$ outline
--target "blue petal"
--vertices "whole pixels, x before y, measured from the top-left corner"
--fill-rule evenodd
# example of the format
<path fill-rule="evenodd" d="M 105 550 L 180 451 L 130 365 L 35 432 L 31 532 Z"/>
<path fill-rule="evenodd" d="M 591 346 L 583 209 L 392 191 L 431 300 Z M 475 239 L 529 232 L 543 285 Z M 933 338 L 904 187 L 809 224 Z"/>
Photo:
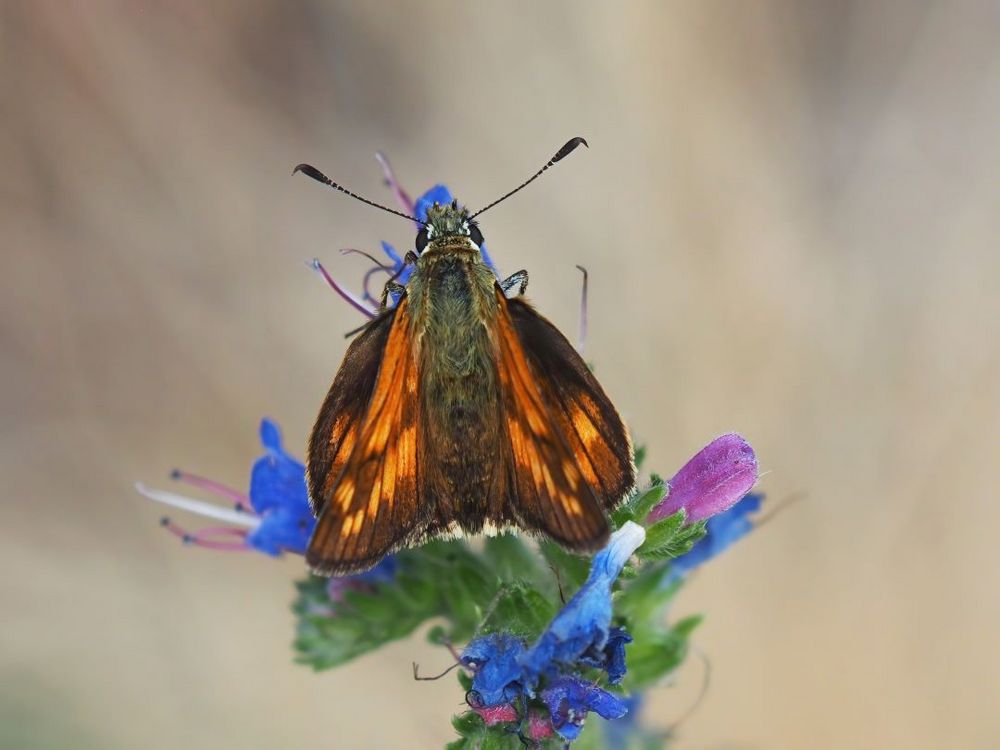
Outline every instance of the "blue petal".
<path fill-rule="evenodd" d="M 524 650 L 524 642 L 515 636 L 501 633 L 496 633 L 474 639 L 463 651 L 461 661 L 463 665 L 473 670 L 472 689 L 481 707 L 489 707 L 513 701 L 522 693 L 521 670 L 518 660 Z"/>
<path fill-rule="evenodd" d="M 261 552 L 274 556 L 289 552 L 304 555 L 316 522 L 310 510 L 304 513 L 283 509 L 275 509 L 263 516 L 261 522 L 247 537 L 248 545 Z"/>
<path fill-rule="evenodd" d="M 602 669 L 607 672 L 609 684 L 615 685 L 621 682 L 627 671 L 625 649 L 626 644 L 630 643 L 634 640 L 623 627 L 611 627 L 608 632 L 607 639 L 602 650 L 595 653 L 593 649 L 584 654 L 580 659 L 582 663 Z"/>
<path fill-rule="evenodd" d="M 266 454 L 256 460 L 252 468 L 249 492 L 251 506 L 261 518 L 260 524 L 248 535 L 247 542 L 254 548 L 271 555 L 279 555 L 283 550 L 304 553 L 315 523 L 308 499 L 304 465 L 283 450 L 278 426 L 270 420 L 264 420 L 261 425 L 261 439 L 266 449 Z"/>
<path fill-rule="evenodd" d="M 441 184 L 437 184 L 419 197 L 415 203 L 415 214 L 418 219 L 423 222 L 427 220 L 427 211 L 434 203 L 445 204 L 451 203 L 454 199 L 448 188 Z"/>
<path fill-rule="evenodd" d="M 709 519 L 706 528 L 706 535 L 693 546 L 691 550 L 675 559 L 671 563 L 672 574 L 679 575 L 686 573 L 725 551 L 728 547 L 749 533 L 754 525 L 749 515 L 760 510 L 765 495 L 757 493 L 751 493 L 727 510 Z"/>
<path fill-rule="evenodd" d="M 594 712 L 606 719 L 616 719 L 626 715 L 628 711 L 628 706 L 625 700 L 598 687 L 594 684 L 580 678 L 568 676 L 555 679 L 549 687 L 542 691 L 541 698 L 548 709 L 553 727 L 566 740 L 574 740 L 579 736 L 588 712 Z"/>
<path fill-rule="evenodd" d="M 403 259 L 389 242 L 382 241 L 381 246 L 384 253 L 389 257 L 392 262 L 392 267 L 397 270 L 403 265 Z"/>
<path fill-rule="evenodd" d="M 607 642 L 612 611 L 611 588 L 629 557 L 645 538 L 645 530 L 633 522 L 629 522 L 613 534 L 608 545 L 593 558 L 591 571 L 588 579 L 554 619 L 529 651 L 522 655 L 520 662 L 524 669 L 529 686 L 534 686 L 540 676 L 555 672 L 559 664 L 569 664 L 576 661 L 587 652 L 602 652 Z"/>
<path fill-rule="evenodd" d="M 265 418 L 261 422 L 259 433 L 262 444 L 267 449 L 281 451 L 281 434 L 279 426 L 272 420 Z"/>

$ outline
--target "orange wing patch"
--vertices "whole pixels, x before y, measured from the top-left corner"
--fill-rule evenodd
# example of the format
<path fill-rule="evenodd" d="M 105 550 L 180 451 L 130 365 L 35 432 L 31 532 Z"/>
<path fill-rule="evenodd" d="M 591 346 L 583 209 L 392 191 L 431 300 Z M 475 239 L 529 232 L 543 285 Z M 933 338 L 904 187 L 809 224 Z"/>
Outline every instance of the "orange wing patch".
<path fill-rule="evenodd" d="M 418 532 L 418 520 L 423 514 L 419 497 L 417 463 L 417 438 L 419 402 L 417 398 L 418 370 L 411 341 L 408 302 L 404 299 L 398 305 L 386 341 L 376 382 L 362 420 L 353 422 L 347 419 L 341 428 L 339 416 L 334 422 L 329 439 L 331 448 L 336 445 L 334 460 L 322 483 L 322 495 L 326 499 L 306 555 L 307 562 L 319 573 L 342 575 L 366 569 Z"/>
<path fill-rule="evenodd" d="M 632 459 L 632 448 L 628 433 L 617 411 L 580 355 L 559 331 L 521 299 L 504 300 L 523 352 L 539 385 L 543 400 L 554 422 L 553 429 L 559 433 L 584 480 L 604 509 L 614 508 L 634 487 L 635 469 Z"/>
<path fill-rule="evenodd" d="M 534 372 L 511 320 L 506 299 L 498 290 L 498 319 L 497 336 L 499 377 L 503 393 L 506 424 L 511 457 L 508 484 L 511 488 L 510 511 L 521 526 L 543 532 L 568 547 L 581 550 L 592 550 L 602 545 L 608 537 L 609 525 L 593 488 L 599 487 L 593 465 L 585 454 L 575 453 L 567 439 L 566 427 L 550 410 L 542 379 L 546 375 Z"/>

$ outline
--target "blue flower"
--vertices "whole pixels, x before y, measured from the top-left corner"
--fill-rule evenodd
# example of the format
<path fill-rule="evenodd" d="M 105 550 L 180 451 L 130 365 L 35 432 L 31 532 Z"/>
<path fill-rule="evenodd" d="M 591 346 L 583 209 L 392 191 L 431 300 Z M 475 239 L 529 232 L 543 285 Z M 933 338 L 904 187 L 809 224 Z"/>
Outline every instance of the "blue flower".
<path fill-rule="evenodd" d="M 547 690 L 558 684 L 563 670 L 584 667 L 597 667 L 607 671 L 610 685 L 619 683 L 626 673 L 624 645 L 633 640 L 623 628 L 611 626 L 611 588 L 628 559 L 645 539 L 645 530 L 637 524 L 629 522 L 613 534 L 609 544 L 594 557 L 590 575 L 582 587 L 556 616 L 529 650 L 522 639 L 507 633 L 495 633 L 473 639 L 462 653 L 461 663 L 473 672 L 472 689 L 466 699 L 473 708 L 484 708 L 512 702 L 523 694 L 533 696 L 542 676 L 554 679 Z M 566 683 L 560 690 L 567 690 Z"/>
<path fill-rule="evenodd" d="M 592 683 L 577 677 L 565 676 L 555 680 L 541 692 L 541 698 L 549 711 L 552 725 L 556 732 L 566 740 L 575 740 L 579 735 L 589 712 L 594 712 L 606 719 L 617 719 L 625 716 L 628 711 L 626 700 L 602 689 Z"/>
<path fill-rule="evenodd" d="M 422 222 L 427 221 L 427 210 L 436 203 L 442 205 L 449 204 L 455 199 L 448 188 L 440 183 L 432 187 L 417 199 L 415 203 L 415 216 Z"/>
<path fill-rule="evenodd" d="M 624 628 L 615 626 L 609 629 L 605 644 L 602 649 L 591 648 L 582 654 L 579 661 L 584 664 L 602 669 L 607 673 L 609 684 L 616 685 L 620 683 L 626 673 L 625 648 L 626 644 L 631 643 L 633 639 Z"/>
<path fill-rule="evenodd" d="M 260 437 L 266 453 L 254 463 L 251 473 L 249 496 L 251 505 L 260 518 L 260 523 L 247 536 L 246 543 L 261 552 L 275 556 L 287 551 L 304 554 L 315 525 L 305 480 L 305 466 L 286 452 L 282 446 L 280 430 L 274 421 L 263 419 L 260 428 Z"/>
<path fill-rule="evenodd" d="M 554 619 L 532 647 L 520 657 L 520 664 L 524 670 L 527 683 L 533 689 L 540 676 L 555 673 L 561 665 L 571 665 L 588 653 L 593 660 L 595 654 L 603 652 L 608 643 L 612 611 L 611 588 L 631 554 L 641 545 L 645 538 L 645 529 L 634 522 L 628 522 L 613 534 L 607 546 L 595 555 L 588 579 Z M 615 649 L 624 648 L 625 641 L 617 635 Z M 615 665 L 616 673 L 619 669 L 624 675 L 624 663 Z"/>
<path fill-rule="evenodd" d="M 671 570 L 674 575 L 683 575 L 726 550 L 731 545 L 749 533 L 754 525 L 749 515 L 759 511 L 764 498 L 763 494 L 753 493 L 747 495 L 729 509 L 710 518 L 707 522 L 706 535 L 701 539 L 686 553 L 671 561 Z"/>
<path fill-rule="evenodd" d="M 462 665 L 473 671 L 472 688 L 467 697 L 469 704 L 474 708 L 490 707 L 511 702 L 523 692 L 522 673 L 518 658 L 523 654 L 525 646 L 522 640 L 509 634 L 495 633 L 472 640 L 462 653 L 461 660 Z"/>

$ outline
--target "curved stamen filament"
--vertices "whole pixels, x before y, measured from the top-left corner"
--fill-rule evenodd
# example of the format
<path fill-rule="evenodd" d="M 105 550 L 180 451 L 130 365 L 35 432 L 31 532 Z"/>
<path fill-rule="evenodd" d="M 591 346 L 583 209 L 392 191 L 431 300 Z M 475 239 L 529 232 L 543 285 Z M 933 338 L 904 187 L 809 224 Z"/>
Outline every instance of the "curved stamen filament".
<path fill-rule="evenodd" d="M 166 517 L 161 520 L 161 525 L 174 535 L 181 539 L 186 544 L 222 551 L 247 551 L 251 549 L 246 543 L 245 539 L 247 534 L 246 530 L 224 527 L 210 527 L 191 532 L 187 531 L 174 523 Z M 240 541 L 223 541 L 215 537 L 227 537 L 231 539 L 236 536 Z"/>
<path fill-rule="evenodd" d="M 583 275 L 580 304 L 578 344 L 577 349 L 579 354 L 583 355 L 587 338 L 588 326 L 588 273 L 585 267 L 578 265 L 575 267 L 580 270 Z"/>
<path fill-rule="evenodd" d="M 406 191 L 401 187 L 387 158 L 382 152 L 376 152 L 375 158 L 377 159 L 382 169 L 386 184 L 390 187 L 398 204 L 404 212 L 411 215 L 415 215 L 415 203 Z"/>
<path fill-rule="evenodd" d="M 318 259 L 314 258 L 309 264 L 312 269 L 318 272 L 326 283 L 344 299 L 356 309 L 370 319 L 375 317 L 375 313 L 361 301 L 335 281 L 325 269 Z"/>
<path fill-rule="evenodd" d="M 253 513 L 253 511 L 247 494 L 216 481 L 178 469 L 175 469 L 171 474 L 171 478 L 206 491 L 217 496 L 231 500 L 240 511 Z"/>

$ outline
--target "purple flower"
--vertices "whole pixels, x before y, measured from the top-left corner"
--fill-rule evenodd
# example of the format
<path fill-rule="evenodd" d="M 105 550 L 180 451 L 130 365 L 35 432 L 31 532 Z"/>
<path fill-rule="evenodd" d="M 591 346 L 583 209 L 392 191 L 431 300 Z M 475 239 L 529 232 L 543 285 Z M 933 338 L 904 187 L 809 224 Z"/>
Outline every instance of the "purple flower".
<path fill-rule="evenodd" d="M 533 646 L 518 659 L 524 671 L 526 685 L 533 689 L 540 676 L 555 673 L 561 665 L 572 665 L 585 654 L 593 655 L 604 651 L 608 643 L 612 611 L 611 588 L 628 559 L 645 539 L 645 529 L 634 522 L 627 522 L 613 534 L 607 546 L 595 555 L 588 579 L 552 621 Z M 625 641 L 617 637 L 613 649 L 624 648 Z M 621 673 L 624 674 L 624 664 L 620 664 Z"/>
<path fill-rule="evenodd" d="M 686 522 L 690 524 L 709 518 L 730 508 L 749 492 L 758 479 L 758 466 L 755 454 L 749 443 L 738 434 L 730 433 L 715 439 L 687 462 L 668 483 L 669 493 L 648 515 L 646 522 L 650 524 L 672 515 L 682 508 L 686 511 Z"/>
<path fill-rule="evenodd" d="M 686 553 L 671 561 L 671 572 L 678 575 L 686 573 L 721 553 L 731 545 L 749 533 L 755 525 L 749 515 L 760 510 L 764 498 L 762 494 L 751 493 L 747 495 L 730 508 L 709 519 L 706 526 L 706 535 L 701 539 Z"/>
<path fill-rule="evenodd" d="M 628 708 L 625 700 L 598 687 L 592 683 L 577 677 L 565 676 L 555 680 L 541 692 L 541 698 L 549 711 L 552 725 L 556 732 L 565 739 L 572 741 L 579 736 L 588 713 L 594 712 L 606 719 L 616 719 L 626 715 Z"/>

